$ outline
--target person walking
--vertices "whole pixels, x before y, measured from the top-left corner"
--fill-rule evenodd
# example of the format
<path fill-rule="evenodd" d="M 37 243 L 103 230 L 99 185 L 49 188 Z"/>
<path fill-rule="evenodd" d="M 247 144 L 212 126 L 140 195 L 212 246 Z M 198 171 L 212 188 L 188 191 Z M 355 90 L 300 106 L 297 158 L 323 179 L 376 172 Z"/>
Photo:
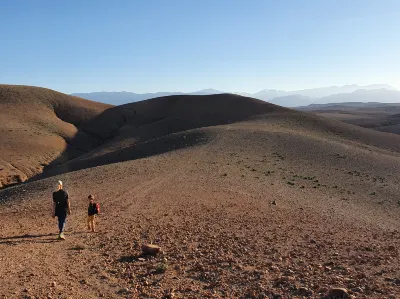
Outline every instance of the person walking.
<path fill-rule="evenodd" d="M 54 219 L 57 215 L 58 221 L 58 225 L 59 231 L 58 238 L 63 240 L 65 239 L 64 232 L 67 215 L 70 215 L 71 213 L 70 203 L 69 199 L 68 194 L 63 188 L 63 182 L 58 180 L 57 185 L 57 191 L 53 192 L 53 203 L 52 216 Z"/>
<path fill-rule="evenodd" d="M 88 230 L 90 230 L 93 232 L 95 232 L 95 223 L 96 213 L 97 215 L 100 211 L 100 207 L 99 204 L 94 202 L 94 198 L 95 199 L 93 195 L 89 195 L 88 197 L 89 201 L 88 212 L 87 224 Z"/>

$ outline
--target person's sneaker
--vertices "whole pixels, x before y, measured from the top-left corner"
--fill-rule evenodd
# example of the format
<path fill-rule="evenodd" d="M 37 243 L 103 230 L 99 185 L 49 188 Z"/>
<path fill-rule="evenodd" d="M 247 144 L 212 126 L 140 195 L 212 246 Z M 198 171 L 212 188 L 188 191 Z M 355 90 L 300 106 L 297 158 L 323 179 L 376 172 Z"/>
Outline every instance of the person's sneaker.
<path fill-rule="evenodd" d="M 65 238 L 64 233 L 60 233 L 59 235 L 59 239 L 64 240 L 65 240 Z"/>

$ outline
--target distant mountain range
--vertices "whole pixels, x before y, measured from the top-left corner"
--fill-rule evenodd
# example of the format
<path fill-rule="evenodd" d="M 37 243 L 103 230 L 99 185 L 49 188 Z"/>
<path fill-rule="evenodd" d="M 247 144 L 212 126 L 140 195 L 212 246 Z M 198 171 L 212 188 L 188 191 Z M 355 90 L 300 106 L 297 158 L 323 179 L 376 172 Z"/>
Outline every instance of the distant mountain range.
<path fill-rule="evenodd" d="M 291 91 L 287 91 L 271 89 L 266 89 L 256 93 L 234 92 L 236 94 L 255 98 L 273 103 L 281 106 L 290 107 L 294 107 L 305 106 L 313 104 L 340 103 L 345 102 L 372 102 L 393 103 L 400 102 L 400 91 L 399 91 L 388 85 L 377 84 L 364 86 L 359 85 L 347 85 L 339 87 L 335 86 L 320 88 Z M 131 92 L 103 92 L 81 93 L 73 93 L 72 95 L 77 96 L 99 102 L 118 105 L 145 100 L 152 98 L 173 95 L 182 95 L 186 94 L 195 95 L 204 95 L 226 93 L 226 92 L 213 89 L 206 89 L 190 93 L 174 92 L 164 92 L 140 94 Z"/>

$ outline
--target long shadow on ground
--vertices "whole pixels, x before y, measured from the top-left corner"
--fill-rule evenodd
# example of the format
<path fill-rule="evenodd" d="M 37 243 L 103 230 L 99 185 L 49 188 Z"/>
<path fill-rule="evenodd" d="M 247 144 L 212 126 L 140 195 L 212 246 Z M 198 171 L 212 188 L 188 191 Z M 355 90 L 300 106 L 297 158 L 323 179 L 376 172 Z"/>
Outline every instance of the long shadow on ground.
<path fill-rule="evenodd" d="M 0 237 L 0 240 L 4 240 L 21 239 L 27 239 L 38 238 L 45 237 L 53 235 L 54 234 L 49 233 L 47 234 L 39 234 L 35 235 L 27 234 L 16 236 L 4 237 Z"/>
<path fill-rule="evenodd" d="M 0 245 L 4 244 L 7 245 L 14 245 L 26 243 L 49 243 L 58 242 L 61 240 L 57 239 L 57 234 L 53 233 L 48 233 L 46 234 L 27 234 L 10 236 L 4 237 L 0 237 Z M 83 232 L 68 232 L 68 236 L 77 235 L 81 235 L 85 233 Z"/>
<path fill-rule="evenodd" d="M 15 236 L 4 237 L 0 237 L 0 245 L 4 244 L 5 245 L 9 245 L 11 246 L 19 244 L 30 243 L 52 243 L 57 241 L 55 237 L 54 238 L 54 234 L 49 233 L 47 234 L 36 234 L 38 235 L 27 234 Z"/>

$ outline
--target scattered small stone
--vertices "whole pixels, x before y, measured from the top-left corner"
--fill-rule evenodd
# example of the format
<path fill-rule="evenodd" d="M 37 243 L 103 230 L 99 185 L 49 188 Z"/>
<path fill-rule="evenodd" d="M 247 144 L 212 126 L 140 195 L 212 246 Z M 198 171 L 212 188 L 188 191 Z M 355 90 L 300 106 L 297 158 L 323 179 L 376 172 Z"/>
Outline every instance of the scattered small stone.
<path fill-rule="evenodd" d="M 343 288 L 332 288 L 329 290 L 328 297 L 334 299 L 332 298 L 339 299 L 345 299 L 349 298 L 349 295 L 347 289 Z"/>
<path fill-rule="evenodd" d="M 52 282 L 52 287 L 56 287 L 57 285 L 55 281 Z"/>
<path fill-rule="evenodd" d="M 275 199 L 271 204 L 273 205 L 277 205 L 277 203 Z"/>
<path fill-rule="evenodd" d="M 121 294 L 129 294 L 130 293 L 130 289 L 128 288 L 123 288 L 121 289 L 116 293 Z"/>
<path fill-rule="evenodd" d="M 356 293 L 363 293 L 363 289 L 360 287 L 356 287 L 350 290 L 353 292 Z"/>
<path fill-rule="evenodd" d="M 86 279 L 83 279 L 79 282 L 82 284 L 87 284 L 87 283 Z"/>
<path fill-rule="evenodd" d="M 311 297 L 313 295 L 313 291 L 307 288 L 303 287 L 299 287 L 297 291 L 297 293 L 301 296 Z"/>
<path fill-rule="evenodd" d="M 161 298 L 166 299 L 170 299 L 175 298 L 175 294 L 173 289 L 169 289 L 171 290 L 165 290 L 164 292 L 164 296 Z"/>

